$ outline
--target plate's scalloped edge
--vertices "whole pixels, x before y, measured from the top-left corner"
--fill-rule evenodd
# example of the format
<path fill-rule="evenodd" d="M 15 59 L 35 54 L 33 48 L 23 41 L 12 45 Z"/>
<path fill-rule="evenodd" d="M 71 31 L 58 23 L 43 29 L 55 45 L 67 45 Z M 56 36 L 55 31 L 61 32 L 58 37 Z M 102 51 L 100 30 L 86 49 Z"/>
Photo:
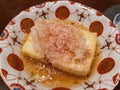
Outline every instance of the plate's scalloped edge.
<path fill-rule="evenodd" d="M 96 11 L 97 13 L 97 14 L 103 17 L 109 22 L 110 22 L 110 20 L 100 12 L 99 11 L 94 9 L 90 7 L 85 5 L 86 4 L 77 3 L 83 6 L 81 7 L 84 7 L 89 10 L 92 11 L 94 11 L 94 15 Z M 9 86 L 8 83 L 6 83 L 5 78 L 2 73 L 1 68 L 2 68 L 1 65 L 2 66 L 0 62 L 0 71 L 1 76 L 6 84 L 7 86 Z M 23 11 L 21 11 L 17 16 L 12 19 L 12 20 L 19 16 L 22 12 L 23 13 L 25 14 L 25 12 Z M 71 2 L 66 0 L 67 1 L 65 1 L 65 0 L 62 2 Z M 7 26 L 5 27 L 8 27 L 10 22 L 9 22 Z M 36 6 L 31 6 L 33 7 L 29 7 L 32 8 Z M 52 3 L 50 2 L 45 2 L 48 3 Z M 120 70 L 118 73 L 120 74 Z M 117 82 L 115 86 L 118 84 Z M 115 27 L 112 28 L 115 29 Z M 0 58 L 2 58 L 1 55 Z M 119 80 L 120 78 L 120 77 L 118 78 Z M 57 1 L 60 2 L 62 1 Z M 37 9 L 36 7 L 35 9 Z M 30 12 L 32 12 L 31 10 Z M 39 9 L 40 9 L 40 8 L 39 7 Z M 29 13 L 29 12 L 28 11 L 28 13 Z"/>

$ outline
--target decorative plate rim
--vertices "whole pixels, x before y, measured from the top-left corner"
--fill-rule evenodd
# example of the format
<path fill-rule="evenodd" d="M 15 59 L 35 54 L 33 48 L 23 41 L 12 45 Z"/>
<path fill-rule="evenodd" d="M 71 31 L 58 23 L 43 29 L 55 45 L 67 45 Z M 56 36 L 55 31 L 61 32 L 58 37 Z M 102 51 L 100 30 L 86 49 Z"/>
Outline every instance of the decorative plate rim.
<path fill-rule="evenodd" d="M 102 15 L 104 17 L 104 19 L 106 19 L 107 21 L 111 21 L 108 18 L 98 11 L 99 11 L 90 7 L 87 6 L 87 7 L 83 5 L 82 3 L 75 2 L 75 4 L 77 3 L 77 4 L 80 4 L 80 6 L 83 5 L 83 7 L 85 7 L 87 9 L 92 11 L 94 11 L 94 13 L 93 14 L 95 14 L 95 11 L 98 14 L 98 16 L 101 16 Z M 0 65 L 0 72 L 1 74 L 0 74 L 2 78 L 6 85 L 10 88 L 10 86 L 8 85 L 8 82 L 5 80 L 5 76 L 2 74 L 2 70 L 1 70 L 2 69 L 2 65 L 1 65 L 2 63 Z M 8 27 L 11 21 L 13 20 L 22 14 L 21 13 L 23 13 L 24 12 L 24 10 L 22 11 L 12 19 L 8 24 L 5 29 Z M 38 10 L 44 7 L 44 6 L 41 6 L 41 7 L 38 6 L 38 7 L 35 7 L 37 5 L 31 6 L 30 8 L 27 9 L 31 9 L 31 8 L 38 8 Z M 67 1 L 67 0 L 64 0 L 64 1 L 59 1 L 59 0 L 57 2 L 67 2 L 67 3 L 72 1 Z M 114 25 L 111 24 L 112 29 L 115 29 Z M 44 3 L 53 3 L 54 1 L 50 2 L 49 1 Z M 118 74 L 120 72 L 120 70 L 117 71 Z M 114 86 L 116 86 L 118 84 L 118 82 Z M 0 56 L 0 58 L 2 58 L 2 56 Z M 115 32 L 118 33 L 118 31 Z M 10 36 L 7 36 L 5 38 Z M 42 2 L 41 4 L 43 4 Z M 30 12 L 32 12 L 31 10 Z M 96 17 L 98 17 L 96 16 Z M 23 31 L 24 32 L 24 31 Z M 25 32 L 26 33 L 26 32 Z M 3 41 L 4 41 L 4 40 Z M 2 61 L 3 62 L 3 61 Z"/>

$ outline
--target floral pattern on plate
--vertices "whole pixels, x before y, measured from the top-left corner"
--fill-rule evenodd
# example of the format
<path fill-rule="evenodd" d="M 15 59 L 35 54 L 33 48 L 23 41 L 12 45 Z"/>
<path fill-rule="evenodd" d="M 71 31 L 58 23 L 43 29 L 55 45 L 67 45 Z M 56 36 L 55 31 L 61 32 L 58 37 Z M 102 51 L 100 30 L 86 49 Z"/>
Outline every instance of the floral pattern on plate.
<path fill-rule="evenodd" d="M 0 69 L 1 75 L 6 84 L 13 90 L 64 90 L 111 90 L 117 85 L 119 77 L 120 77 L 119 73 L 120 63 L 119 59 L 120 55 L 120 35 L 111 21 L 98 11 L 79 3 L 70 1 L 54 1 L 52 2 L 48 2 L 42 3 L 38 5 L 33 6 L 23 11 L 8 23 L 8 24 L 2 33 L 0 37 L 0 60 L 1 58 L 0 65 Z M 73 88 L 72 87 L 66 88 L 68 87 L 55 87 L 49 88 L 38 84 L 31 76 L 31 75 L 26 74 L 25 70 L 24 69 L 25 66 L 20 56 L 20 47 L 21 49 L 23 43 L 22 42 L 25 36 L 26 35 L 30 33 L 30 29 L 33 25 L 34 27 L 35 22 L 38 18 L 51 19 L 59 18 L 63 20 L 68 19 L 83 23 L 86 27 L 88 27 L 91 32 L 96 32 L 97 34 L 100 45 L 101 53 L 97 54 L 102 56 L 100 61 L 96 69 L 96 71 L 92 78 L 86 82 L 83 83 L 83 84 Z"/>

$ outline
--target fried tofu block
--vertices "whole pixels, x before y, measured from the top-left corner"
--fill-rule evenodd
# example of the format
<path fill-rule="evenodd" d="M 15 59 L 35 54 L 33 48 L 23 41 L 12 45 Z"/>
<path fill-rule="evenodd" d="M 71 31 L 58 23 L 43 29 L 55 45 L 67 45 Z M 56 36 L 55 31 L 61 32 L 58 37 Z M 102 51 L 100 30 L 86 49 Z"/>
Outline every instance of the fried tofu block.
<path fill-rule="evenodd" d="M 86 29 L 84 26 L 81 28 L 80 27 L 82 26 L 78 24 L 80 23 L 74 23 L 74 25 L 72 21 L 65 21 L 65 23 L 76 27 L 81 30 L 79 30 L 78 34 L 83 36 L 85 38 L 87 46 L 87 49 L 85 50 L 89 50 L 89 54 L 88 56 L 86 52 L 85 60 L 83 61 L 82 61 L 78 59 L 73 60 L 69 62 L 61 60 L 54 60 L 53 64 L 52 61 L 50 62 L 52 65 L 54 67 L 69 73 L 80 76 L 87 76 L 89 74 L 91 67 L 93 60 L 94 62 L 94 57 L 96 48 L 97 40 L 97 34 L 92 32 L 90 32 L 87 30 Z M 41 55 L 34 50 L 33 45 L 33 39 L 31 35 L 31 33 L 28 37 L 21 50 L 23 54 L 28 55 L 26 56 L 31 57 L 43 63 L 47 63 L 47 59 L 46 61 L 45 56 Z"/>

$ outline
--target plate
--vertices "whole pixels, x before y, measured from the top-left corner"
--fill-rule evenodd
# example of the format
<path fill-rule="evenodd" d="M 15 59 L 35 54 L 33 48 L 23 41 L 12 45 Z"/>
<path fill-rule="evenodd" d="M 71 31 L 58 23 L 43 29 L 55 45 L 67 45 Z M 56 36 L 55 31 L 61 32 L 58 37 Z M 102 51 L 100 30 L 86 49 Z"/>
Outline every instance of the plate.
<path fill-rule="evenodd" d="M 116 27 L 120 33 L 120 13 L 119 13 L 117 14 L 116 14 L 113 20 L 113 22 L 116 26 Z"/>
<path fill-rule="evenodd" d="M 98 11 L 94 9 L 79 3 L 70 1 L 55 1 L 51 2 L 48 2 L 42 3 L 38 5 L 33 6 L 25 10 L 24 10 L 18 15 L 10 21 L 2 33 L 0 37 L 0 70 L 1 76 L 7 85 L 13 90 L 65 90 L 71 90 L 69 89 L 76 90 L 112 90 L 118 83 L 119 76 L 120 60 L 119 61 L 120 53 L 120 35 L 115 27 L 110 20 L 103 15 L 103 14 Z M 86 27 L 88 27 L 91 32 L 96 32 L 97 34 L 100 50 L 101 52 L 97 54 L 102 56 L 98 64 L 95 69 L 94 73 L 91 78 L 81 84 L 76 85 L 78 86 L 72 87 L 59 86 L 55 87 L 46 87 L 41 84 L 38 84 L 25 70 L 25 66 L 22 59 L 20 55 L 20 50 L 23 44 L 24 37 L 30 33 L 30 29 L 33 25 L 34 27 L 35 22 L 38 18 L 51 19 L 59 18 L 63 20 L 68 19 L 83 23 Z M 95 65 L 94 63 L 93 66 Z"/>

